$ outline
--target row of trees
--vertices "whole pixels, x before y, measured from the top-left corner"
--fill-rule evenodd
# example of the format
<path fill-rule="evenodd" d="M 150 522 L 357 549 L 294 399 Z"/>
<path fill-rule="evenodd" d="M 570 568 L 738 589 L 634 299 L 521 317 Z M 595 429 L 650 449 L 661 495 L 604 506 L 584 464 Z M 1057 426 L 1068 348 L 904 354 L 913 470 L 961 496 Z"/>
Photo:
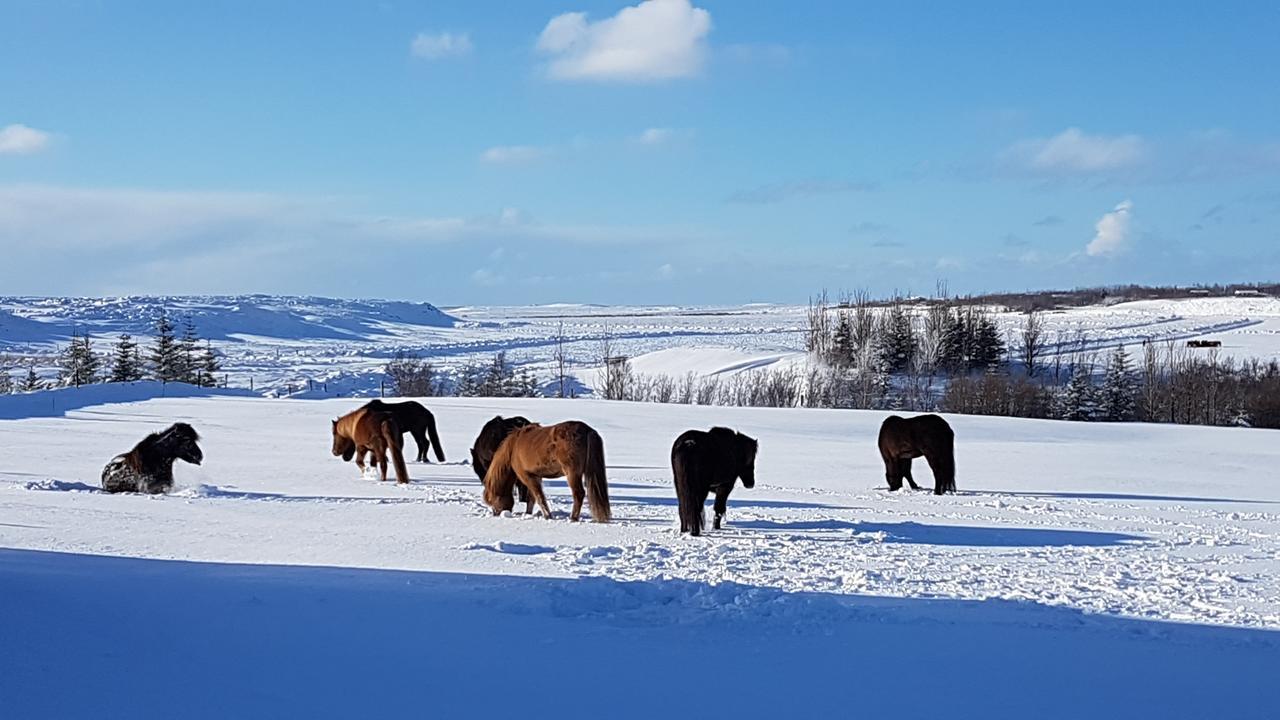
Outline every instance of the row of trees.
<path fill-rule="evenodd" d="M 434 365 L 415 354 L 399 351 L 384 368 L 393 394 L 399 396 L 434 396 L 453 395 L 471 397 L 535 397 L 541 394 L 535 376 L 525 368 L 518 368 L 506 359 L 506 352 L 498 352 L 490 360 L 472 362 L 465 365 L 452 376 L 439 372 Z"/>
<path fill-rule="evenodd" d="M 0 362 L 0 393 L 32 391 L 48 387 L 88 385 L 103 382 L 128 382 L 151 379 L 167 382 L 182 382 L 209 387 L 215 386 L 221 365 L 217 354 L 208 340 L 202 342 L 191 316 L 184 317 L 181 335 L 166 313 L 157 318 L 154 338 L 150 347 L 145 350 L 127 333 L 121 334 L 109 352 L 100 353 L 95 349 L 93 340 L 86 334 L 74 333 L 70 342 L 58 352 L 56 361 L 58 372 L 56 380 L 49 382 L 42 380 L 37 373 L 33 361 L 28 361 L 25 374 L 19 382 L 14 381 L 5 362 Z"/>

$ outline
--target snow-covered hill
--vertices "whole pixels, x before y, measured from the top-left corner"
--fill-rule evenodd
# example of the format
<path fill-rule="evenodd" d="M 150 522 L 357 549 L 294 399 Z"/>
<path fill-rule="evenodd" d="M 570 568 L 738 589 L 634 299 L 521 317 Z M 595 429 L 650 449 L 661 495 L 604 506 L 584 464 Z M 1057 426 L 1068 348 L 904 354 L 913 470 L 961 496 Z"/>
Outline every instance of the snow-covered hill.
<path fill-rule="evenodd" d="M 883 413 L 672 406 L 595 401 L 444 399 L 433 401 L 449 463 L 412 465 L 408 488 L 367 480 L 329 453 L 329 420 L 355 403 L 207 396 L 84 406 L 57 415 L 0 421 L 0 551 L 0 694 L 13 716 L 245 716 L 387 714 L 499 717 L 515 711 L 569 717 L 652 717 L 687 711 L 719 717 L 886 715 L 909 717 L 1269 717 L 1280 700 L 1272 675 L 1280 650 L 1280 449 L 1274 431 L 1141 425 L 1108 425 L 956 416 L 960 494 L 886 493 L 874 437 Z M 565 484 L 550 482 L 558 518 L 492 517 L 481 502 L 479 483 L 461 459 L 486 418 L 517 413 L 548 422 L 577 417 L 595 426 L 605 439 L 615 524 L 568 523 Z M 735 426 L 761 440 L 756 489 L 734 491 L 726 530 L 699 539 L 677 537 L 668 458 L 671 441 L 681 430 L 715 424 Z M 102 464 L 149 432 L 177 420 L 192 422 L 204 436 L 205 463 L 177 466 L 178 488 L 170 497 L 110 496 L 94 491 Z"/>

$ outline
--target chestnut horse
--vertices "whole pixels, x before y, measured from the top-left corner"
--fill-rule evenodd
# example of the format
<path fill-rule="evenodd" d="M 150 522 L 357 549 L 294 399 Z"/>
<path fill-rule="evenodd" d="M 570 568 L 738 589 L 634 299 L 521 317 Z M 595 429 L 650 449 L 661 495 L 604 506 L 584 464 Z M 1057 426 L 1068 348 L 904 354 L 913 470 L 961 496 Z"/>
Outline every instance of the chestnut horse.
<path fill-rule="evenodd" d="M 372 460 L 378 464 L 382 481 L 387 481 L 387 452 L 391 454 L 398 484 L 408 484 L 409 476 L 402 450 L 402 433 L 391 413 L 377 411 L 363 407 L 332 421 L 333 455 L 342 457 L 344 461 L 350 461 L 353 455 L 362 476 L 365 470 L 365 453 L 372 453 Z"/>
<path fill-rule="evenodd" d="M 569 520 L 578 522 L 584 497 L 584 481 L 592 517 L 595 522 L 608 522 L 611 518 L 602 439 L 596 431 L 586 424 L 578 421 L 568 421 L 550 426 L 531 424 L 514 429 L 502 442 L 492 459 L 485 476 L 485 500 L 496 515 L 509 510 L 514 506 L 513 488 L 518 481 L 528 489 L 530 497 L 526 504 L 526 512 L 531 514 L 535 501 L 546 518 L 553 517 L 542 487 L 542 479 L 565 476 L 573 496 L 573 508 Z"/>
<path fill-rule="evenodd" d="M 920 489 L 913 479 L 911 473 L 911 460 L 924 455 L 935 478 L 934 494 L 940 495 L 946 492 L 955 492 L 954 432 L 946 421 L 938 415 L 928 414 L 907 419 L 897 416 L 890 416 L 883 421 L 878 438 L 878 446 L 886 468 L 886 478 L 891 492 L 902 488 L 904 477 L 912 489 Z"/>
<path fill-rule="evenodd" d="M 522 416 L 514 416 L 507 418 L 496 416 L 484 424 L 471 449 L 472 467 L 482 484 L 486 473 L 494 455 L 504 439 L 515 429 L 531 424 L 529 420 Z M 519 501 L 527 504 L 529 500 L 527 487 L 517 482 L 516 488 L 519 495 Z"/>

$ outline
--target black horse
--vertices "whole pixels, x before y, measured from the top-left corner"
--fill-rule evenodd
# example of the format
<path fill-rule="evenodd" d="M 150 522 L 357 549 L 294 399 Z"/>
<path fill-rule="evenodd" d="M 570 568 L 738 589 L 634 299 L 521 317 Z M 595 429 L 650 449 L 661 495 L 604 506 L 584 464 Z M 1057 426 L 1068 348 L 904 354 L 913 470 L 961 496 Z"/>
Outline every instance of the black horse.
<path fill-rule="evenodd" d="M 713 529 L 719 530 L 727 508 L 727 500 L 737 478 L 741 478 L 745 488 L 754 487 L 754 465 L 758 447 L 756 440 L 731 429 L 713 426 L 710 431 L 690 430 L 680 435 L 674 443 L 671 456 L 682 531 L 697 537 L 702 533 L 704 504 L 710 491 L 715 490 Z"/>
<path fill-rule="evenodd" d="M 940 495 L 946 492 L 955 492 L 954 432 L 946 421 L 938 415 L 929 414 L 910 418 L 891 416 L 883 421 L 878 438 L 878 446 L 886 468 L 886 479 L 891 492 L 902 488 L 904 478 L 913 490 L 920 489 L 913 479 L 911 472 L 912 459 L 925 456 L 935 479 L 934 493 Z"/>
<path fill-rule="evenodd" d="M 439 462 L 445 462 L 445 456 L 437 432 L 434 416 L 425 406 L 415 400 L 396 403 L 387 403 L 377 398 L 363 406 L 373 410 L 392 414 L 401 432 L 409 432 L 413 437 L 417 446 L 416 462 L 429 462 L 427 455 L 429 447 L 434 446 L 436 456 Z"/>
<path fill-rule="evenodd" d="M 494 455 L 504 439 L 515 429 L 531 424 L 529 420 L 521 416 L 506 418 L 495 416 L 485 424 L 477 437 L 471 450 L 472 466 L 479 479 L 483 482 Z M 519 482 L 515 484 L 521 502 L 528 503 L 528 491 L 524 484 Z"/>
<path fill-rule="evenodd" d="M 180 459 L 199 466 L 203 459 L 203 454 L 197 443 L 200 435 L 187 423 L 176 423 L 163 431 L 150 434 L 127 453 L 114 457 L 103 469 L 101 481 L 104 490 L 111 493 L 126 492 L 137 492 L 155 494 L 167 492 L 173 487 L 172 467 L 175 460 Z"/>

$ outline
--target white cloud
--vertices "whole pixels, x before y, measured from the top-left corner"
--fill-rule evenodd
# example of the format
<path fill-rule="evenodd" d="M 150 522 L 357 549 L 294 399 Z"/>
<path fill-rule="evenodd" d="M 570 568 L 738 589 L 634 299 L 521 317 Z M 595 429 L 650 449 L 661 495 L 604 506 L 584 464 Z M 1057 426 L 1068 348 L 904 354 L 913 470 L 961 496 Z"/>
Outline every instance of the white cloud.
<path fill-rule="evenodd" d="M 527 145 L 512 145 L 510 146 L 497 146 L 489 148 L 482 152 L 480 158 L 482 162 L 493 164 L 517 164 L 533 162 L 547 156 L 550 152 L 547 148 Z"/>
<path fill-rule="evenodd" d="M 676 131 L 670 128 L 663 128 L 656 127 L 647 129 L 632 138 L 632 141 L 638 144 L 652 146 L 663 145 L 675 139 L 677 135 Z"/>
<path fill-rule="evenodd" d="M 11 124 L 0 129 L 0 154 L 34 154 L 47 148 L 52 138 L 49 133 L 20 124 Z"/>
<path fill-rule="evenodd" d="M 665 279 L 669 279 L 675 276 L 675 269 L 671 263 L 664 263 L 663 265 L 659 266 L 658 271 L 659 276 Z"/>
<path fill-rule="evenodd" d="M 483 286 L 494 286 L 503 284 L 505 277 L 487 268 L 481 268 L 476 270 L 471 274 L 471 278 L 474 283 Z"/>
<path fill-rule="evenodd" d="M 1141 137 L 1133 134 L 1116 136 L 1090 135 L 1073 126 L 1053 137 L 1028 140 L 1017 143 L 1005 151 L 1004 158 L 1025 169 L 1037 172 L 1063 174 L 1085 174 L 1124 169 L 1136 166 L 1147 157 L 1147 145 Z"/>
<path fill-rule="evenodd" d="M 1101 219 L 1096 223 L 1096 234 L 1086 248 L 1086 253 L 1090 256 L 1098 257 L 1115 255 L 1121 251 L 1127 246 L 1131 228 L 1131 214 L 1133 205 L 1131 201 L 1125 200 L 1117 205 L 1114 210 L 1103 215 Z"/>
<path fill-rule="evenodd" d="M 426 59 L 437 59 L 451 57 L 459 57 L 467 55 L 472 51 L 473 46 L 468 33 L 459 33 L 444 32 L 437 34 L 418 33 L 411 43 L 410 51 L 413 56 Z"/>
<path fill-rule="evenodd" d="M 612 17 L 591 23 L 582 12 L 566 13 L 552 18 L 541 33 L 537 45 L 538 50 L 552 57 L 549 68 L 550 75 L 556 79 L 638 82 L 648 82 L 693 76 L 700 72 L 706 56 L 705 38 L 711 29 L 710 12 L 693 6 L 688 0 L 645 0 L 636 5 L 624 8 Z"/>

